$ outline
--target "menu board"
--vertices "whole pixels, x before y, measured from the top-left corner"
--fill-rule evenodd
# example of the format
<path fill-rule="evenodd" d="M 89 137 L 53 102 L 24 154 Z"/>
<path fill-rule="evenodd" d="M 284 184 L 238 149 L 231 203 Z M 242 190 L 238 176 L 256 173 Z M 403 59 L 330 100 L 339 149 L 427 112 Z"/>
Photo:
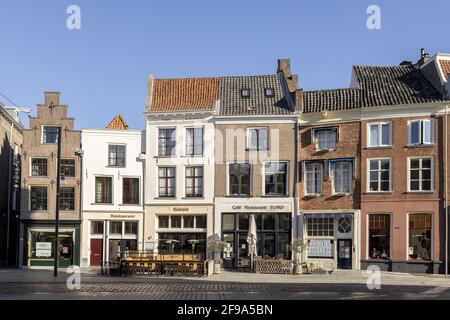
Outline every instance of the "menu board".
<path fill-rule="evenodd" d="M 52 253 L 52 242 L 36 242 L 36 257 L 42 257 L 46 258 L 47 257 L 51 257 Z"/>
<path fill-rule="evenodd" d="M 333 256 L 334 251 L 333 240 L 315 239 L 310 239 L 309 242 L 308 253 L 308 257 L 319 257 L 332 258 Z"/>

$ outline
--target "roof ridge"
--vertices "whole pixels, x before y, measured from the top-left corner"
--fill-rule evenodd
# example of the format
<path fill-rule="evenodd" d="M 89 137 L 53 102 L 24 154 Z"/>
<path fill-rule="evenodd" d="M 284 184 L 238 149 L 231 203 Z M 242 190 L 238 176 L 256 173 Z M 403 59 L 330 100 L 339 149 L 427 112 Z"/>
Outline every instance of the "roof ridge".
<path fill-rule="evenodd" d="M 155 76 L 154 80 L 177 80 L 196 79 L 213 79 L 232 78 L 242 78 L 261 77 L 279 77 L 279 75 L 277 74 L 260 74 L 256 75 L 230 75 L 226 76 L 206 77 L 188 77 L 168 78 L 156 78 Z"/>

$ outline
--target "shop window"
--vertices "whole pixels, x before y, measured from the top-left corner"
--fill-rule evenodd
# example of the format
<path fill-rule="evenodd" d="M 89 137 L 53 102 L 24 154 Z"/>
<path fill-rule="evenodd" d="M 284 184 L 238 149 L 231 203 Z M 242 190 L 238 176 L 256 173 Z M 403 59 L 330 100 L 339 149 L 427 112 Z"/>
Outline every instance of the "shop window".
<path fill-rule="evenodd" d="M 247 138 L 247 148 L 250 150 L 259 151 L 264 150 L 268 150 L 268 128 L 250 128 L 248 129 Z"/>
<path fill-rule="evenodd" d="M 103 234 L 104 224 L 104 222 L 102 221 L 91 221 L 91 228 L 90 233 L 93 234 Z"/>
<path fill-rule="evenodd" d="M 387 260 L 390 256 L 390 215 L 386 214 L 369 214 L 369 258 L 374 259 L 383 259 Z"/>
<path fill-rule="evenodd" d="M 250 196 L 251 172 L 251 165 L 248 163 L 234 163 L 229 165 L 229 194 L 235 196 Z"/>
<path fill-rule="evenodd" d="M 417 120 L 409 122 L 409 145 L 419 145 L 434 144 L 434 127 L 433 122 L 430 118 L 425 120 Z"/>
<path fill-rule="evenodd" d="M 222 228 L 225 230 L 234 230 L 235 228 L 235 215 L 233 214 L 223 214 L 222 219 Z"/>
<path fill-rule="evenodd" d="M 169 216 L 158 216 L 158 227 L 161 228 L 169 228 Z"/>
<path fill-rule="evenodd" d="M 196 228 L 207 228 L 207 216 L 205 215 L 197 216 L 196 217 Z"/>
<path fill-rule="evenodd" d="M 34 176 L 47 176 L 48 174 L 48 163 L 47 158 L 31 158 L 31 175 Z"/>
<path fill-rule="evenodd" d="M 186 131 L 186 155 L 191 156 L 196 156 L 203 155 L 203 127 L 200 127 L 196 128 L 187 128 Z"/>
<path fill-rule="evenodd" d="M 73 187 L 61 187 L 60 190 L 60 195 L 59 204 L 60 208 L 59 209 L 63 211 L 74 211 L 75 209 L 75 188 Z"/>
<path fill-rule="evenodd" d="M 43 129 L 43 143 L 46 144 L 53 144 L 58 143 L 58 134 L 60 129 L 59 127 L 49 126 L 44 126 Z"/>
<path fill-rule="evenodd" d="M 176 130 L 174 129 L 159 129 L 158 132 L 158 155 L 161 156 L 174 156 L 175 154 L 176 140 Z"/>
<path fill-rule="evenodd" d="M 372 123 L 368 125 L 369 130 L 368 137 L 368 147 L 387 147 L 392 145 L 392 125 L 389 121 L 389 123 Z"/>
<path fill-rule="evenodd" d="M 369 161 L 369 192 L 389 192 L 391 189 L 391 159 L 374 159 Z"/>
<path fill-rule="evenodd" d="M 278 236 L 278 247 L 279 245 L 278 253 L 278 257 L 286 259 L 290 259 L 291 254 L 290 247 L 290 237 L 289 233 L 279 233 Z"/>
<path fill-rule="evenodd" d="M 431 223 L 432 219 L 431 214 L 409 214 L 409 234 L 408 255 L 410 260 L 431 260 L 431 252 L 432 234 Z"/>
<path fill-rule="evenodd" d="M 122 221 L 110 221 L 109 224 L 109 234 L 122 234 Z"/>
<path fill-rule="evenodd" d="M 159 176 L 159 197 L 175 197 L 175 186 L 176 182 L 175 173 L 175 167 L 160 167 L 158 168 Z"/>
<path fill-rule="evenodd" d="M 334 219 L 332 218 L 307 218 L 307 232 L 308 236 L 312 237 L 321 236 L 334 236 Z"/>
<path fill-rule="evenodd" d="M 287 180 L 288 162 L 265 162 L 264 167 L 265 165 L 265 195 L 286 196 L 287 194 Z"/>
<path fill-rule="evenodd" d="M 186 167 L 186 197 L 203 197 L 203 167 L 201 166 L 197 166 L 193 167 Z"/>
<path fill-rule="evenodd" d="M 108 165 L 111 166 L 118 166 L 120 167 L 125 166 L 125 145 L 109 145 L 108 148 Z"/>
<path fill-rule="evenodd" d="M 124 204 L 139 204 L 139 178 L 123 178 L 122 202 Z"/>
<path fill-rule="evenodd" d="M 60 172 L 62 177 L 75 177 L 75 160 L 73 159 L 61 159 L 61 163 Z"/>
<path fill-rule="evenodd" d="M 352 189 L 352 163 L 348 161 L 343 161 L 339 162 L 335 162 L 333 166 L 333 186 L 334 194 L 347 194 L 351 193 Z"/>
<path fill-rule="evenodd" d="M 107 204 L 111 204 L 112 202 L 112 178 L 110 177 L 96 177 L 96 185 L 95 202 L 98 203 Z"/>
<path fill-rule="evenodd" d="M 291 218 L 290 214 L 279 214 L 278 217 L 278 229 L 285 230 L 291 230 L 290 224 Z"/>
<path fill-rule="evenodd" d="M 428 157 L 426 158 L 413 158 L 409 159 L 409 191 L 419 191 L 417 192 L 426 191 L 432 191 L 434 187 L 433 182 L 434 169 L 433 166 L 433 159 Z"/>
<path fill-rule="evenodd" d="M 275 228 L 275 215 L 273 214 L 263 214 L 263 229 L 266 230 L 274 230 Z"/>
<path fill-rule="evenodd" d="M 248 230 L 249 222 L 249 215 L 245 214 L 238 214 L 238 229 L 241 230 Z"/>
<path fill-rule="evenodd" d="M 125 234 L 128 235 L 136 235 L 138 232 L 138 223 L 136 222 L 125 222 Z"/>
<path fill-rule="evenodd" d="M 47 210 L 47 187 L 33 186 L 30 189 L 30 209 L 32 210 L 36 210 L 43 211 Z"/>
<path fill-rule="evenodd" d="M 194 228 L 194 216 L 183 216 L 183 228 Z"/>
<path fill-rule="evenodd" d="M 183 227 L 181 225 L 181 218 L 183 217 L 179 216 L 171 216 L 171 226 L 169 227 L 174 228 L 179 228 Z"/>
<path fill-rule="evenodd" d="M 308 195 L 318 195 L 322 194 L 323 171 L 323 163 L 306 163 L 304 167 L 305 169 L 304 177 L 306 187 L 305 194 Z"/>

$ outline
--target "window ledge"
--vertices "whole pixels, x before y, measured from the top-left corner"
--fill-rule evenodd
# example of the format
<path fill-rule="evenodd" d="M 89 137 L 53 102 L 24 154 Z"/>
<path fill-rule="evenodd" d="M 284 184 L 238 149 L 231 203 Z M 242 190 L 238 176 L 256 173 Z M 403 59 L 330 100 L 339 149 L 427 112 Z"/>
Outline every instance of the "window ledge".
<path fill-rule="evenodd" d="M 301 198 L 317 198 L 322 196 L 322 194 L 306 194 Z"/>
<path fill-rule="evenodd" d="M 405 193 L 410 194 L 432 194 L 436 192 L 433 190 L 429 191 L 408 191 Z"/>
<path fill-rule="evenodd" d="M 433 144 L 408 144 L 407 143 L 406 148 L 432 148 L 436 146 L 435 143 L 431 143 Z"/>
<path fill-rule="evenodd" d="M 250 198 L 253 196 L 251 195 L 227 195 L 224 197 L 233 198 Z"/>
<path fill-rule="evenodd" d="M 371 192 L 369 191 L 364 193 L 366 195 L 390 195 L 394 192 L 392 191 L 375 191 Z"/>
<path fill-rule="evenodd" d="M 168 156 L 160 155 L 155 155 L 157 156 L 153 156 L 153 158 L 175 158 L 178 156 L 174 155 L 166 155 Z"/>
<path fill-rule="evenodd" d="M 158 200 L 171 200 L 176 199 L 176 196 L 168 196 L 166 197 L 156 197 L 153 199 Z"/>
<path fill-rule="evenodd" d="M 289 195 L 285 194 L 278 194 L 280 195 L 274 194 L 272 195 L 270 194 L 266 195 L 262 195 L 261 197 L 266 198 L 280 198 L 289 197 Z"/>
<path fill-rule="evenodd" d="M 202 200 L 206 199 L 202 196 L 200 197 L 183 197 L 180 199 L 187 200 Z"/>
<path fill-rule="evenodd" d="M 341 197 L 348 196 L 352 195 L 352 193 L 334 193 L 330 196 L 335 197 Z"/>
<path fill-rule="evenodd" d="M 138 203 L 130 204 L 125 204 L 121 203 L 123 204 L 119 204 L 119 206 L 129 207 L 132 206 L 140 206 L 142 205 Z"/>
<path fill-rule="evenodd" d="M 391 145 L 387 146 L 368 146 L 363 149 L 370 150 L 385 149 L 391 149 L 394 147 Z"/>
<path fill-rule="evenodd" d="M 105 167 L 110 168 L 124 168 L 127 166 L 123 165 L 108 165 Z"/>
<path fill-rule="evenodd" d="M 329 152 L 336 151 L 336 148 L 332 149 L 316 149 L 316 152 L 319 153 L 324 153 Z"/>
<path fill-rule="evenodd" d="M 186 155 L 180 156 L 183 158 L 202 158 L 206 156 L 203 154 L 199 155 Z"/>
<path fill-rule="evenodd" d="M 113 203 L 91 203 L 91 205 L 113 205 Z"/>

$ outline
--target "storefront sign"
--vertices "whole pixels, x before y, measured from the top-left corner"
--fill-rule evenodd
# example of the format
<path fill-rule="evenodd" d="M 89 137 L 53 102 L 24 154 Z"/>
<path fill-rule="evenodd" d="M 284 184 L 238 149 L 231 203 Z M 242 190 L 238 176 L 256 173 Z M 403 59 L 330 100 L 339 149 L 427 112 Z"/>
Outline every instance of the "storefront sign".
<path fill-rule="evenodd" d="M 270 204 L 244 204 L 240 205 L 236 204 L 224 204 L 222 211 L 225 212 L 291 212 L 291 204 L 287 204 L 285 203 L 281 204 L 275 203 Z"/>
<path fill-rule="evenodd" d="M 51 257 L 52 253 L 52 242 L 36 242 L 36 257 Z"/>
<path fill-rule="evenodd" d="M 174 207 L 173 210 L 173 212 L 188 212 L 189 210 L 189 208 L 187 207 Z"/>
<path fill-rule="evenodd" d="M 333 244 L 332 240 L 324 240 L 311 239 L 309 242 L 308 257 L 333 257 Z"/>
<path fill-rule="evenodd" d="M 135 215 L 118 214 L 117 214 L 111 214 L 111 218 L 131 218 L 135 219 L 136 218 Z"/>

